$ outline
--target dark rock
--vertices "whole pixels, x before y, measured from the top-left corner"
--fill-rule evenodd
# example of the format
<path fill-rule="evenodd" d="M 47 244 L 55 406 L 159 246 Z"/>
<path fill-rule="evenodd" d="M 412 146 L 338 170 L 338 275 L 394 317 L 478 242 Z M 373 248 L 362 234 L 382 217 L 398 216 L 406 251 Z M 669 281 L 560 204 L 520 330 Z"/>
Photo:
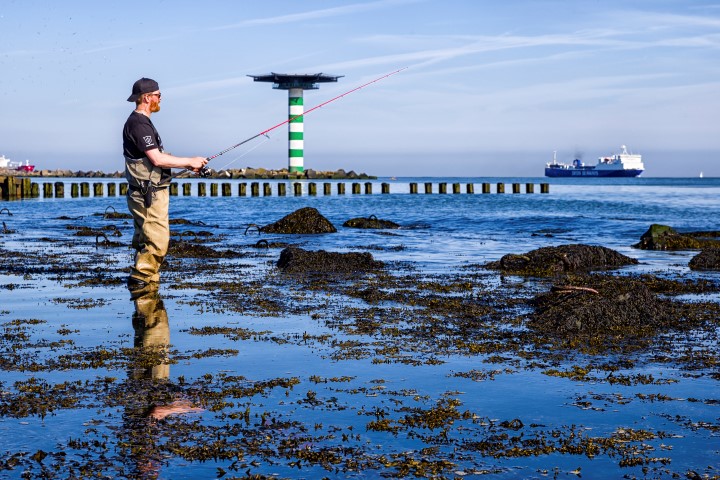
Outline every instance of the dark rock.
<path fill-rule="evenodd" d="M 332 223 L 319 213 L 317 209 L 310 207 L 304 207 L 286 216 L 274 223 L 260 228 L 260 231 L 264 233 L 287 234 L 310 234 L 333 233 L 337 231 Z"/>
<path fill-rule="evenodd" d="M 699 249 L 701 244 L 695 239 L 681 235 L 671 227 L 665 225 L 653 224 L 649 228 L 641 237 L 639 242 L 633 246 L 636 248 L 650 250 L 676 250 Z"/>
<path fill-rule="evenodd" d="M 276 266 L 288 273 L 319 274 L 348 274 L 375 271 L 384 268 L 384 263 L 375 260 L 369 252 L 358 253 L 354 252 L 346 253 L 319 251 L 309 251 L 296 247 L 289 247 L 282 250 Z"/>
<path fill-rule="evenodd" d="M 171 239 L 169 246 L 168 253 L 169 257 L 186 258 L 235 258 L 242 257 L 242 254 L 231 250 L 216 250 L 206 246 L 180 240 L 175 240 Z"/>
<path fill-rule="evenodd" d="M 682 234 L 684 235 L 693 238 L 703 242 L 716 243 L 720 243 L 720 231 L 695 231 L 693 232 L 686 232 Z"/>
<path fill-rule="evenodd" d="M 636 248 L 648 250 L 701 250 L 704 248 L 716 248 L 720 247 L 720 240 L 716 239 L 720 236 L 720 232 L 711 231 L 705 232 L 695 232 L 679 233 L 671 227 L 665 225 L 653 224 L 641 237 L 639 243 L 632 246 Z"/>
<path fill-rule="evenodd" d="M 400 228 L 400 225 L 388 220 L 377 219 L 373 214 L 369 218 L 355 218 L 347 220 L 343 225 L 344 227 L 366 229 L 396 229 Z"/>
<path fill-rule="evenodd" d="M 521 275 L 544 276 L 550 276 L 567 272 L 587 272 L 592 270 L 611 269 L 639 263 L 638 261 L 606 247 L 577 244 L 570 244 L 554 247 L 545 247 L 522 254 L 510 254 L 503 256 L 500 260 L 485 264 L 485 268 L 496 269 L 508 273 Z"/>
<path fill-rule="evenodd" d="M 536 313 L 531 316 L 528 326 L 533 329 L 548 334 L 560 336 L 581 336 L 600 337 L 634 335 L 652 335 L 658 332 L 675 328 L 685 328 L 676 311 L 672 301 L 660 298 L 638 279 L 608 277 L 596 279 L 596 293 L 586 290 L 564 290 L 560 289 L 536 296 L 530 303 L 536 308 Z"/>
<path fill-rule="evenodd" d="M 703 250 L 698 254 L 692 258 L 689 264 L 690 269 L 695 270 L 713 270 L 717 271 L 720 270 L 720 248 L 712 248 Z"/>
<path fill-rule="evenodd" d="M 286 242 L 269 242 L 265 239 L 261 239 L 255 243 L 248 246 L 251 248 L 264 249 L 268 249 L 272 248 L 274 249 L 285 248 L 290 245 Z"/>

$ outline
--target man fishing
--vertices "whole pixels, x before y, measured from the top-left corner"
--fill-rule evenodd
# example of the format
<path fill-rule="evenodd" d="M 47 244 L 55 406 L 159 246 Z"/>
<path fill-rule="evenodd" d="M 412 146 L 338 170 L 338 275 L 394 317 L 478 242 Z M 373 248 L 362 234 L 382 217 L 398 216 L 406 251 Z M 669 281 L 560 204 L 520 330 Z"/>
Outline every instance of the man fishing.
<path fill-rule="evenodd" d="M 174 176 L 170 172 L 170 168 L 179 168 L 202 175 L 207 172 L 205 166 L 209 161 L 274 130 L 281 126 L 367 86 L 403 71 L 404 67 L 363 84 L 307 110 L 304 114 L 291 117 L 210 157 L 177 157 L 163 152 L 162 142 L 150 119 L 151 114 L 160 111 L 161 94 L 157 82 L 148 78 L 142 78 L 135 82 L 128 101 L 136 103 L 136 107 L 126 122 L 123 131 L 123 144 L 127 179 L 129 183 L 128 206 L 134 218 L 135 231 L 132 244 L 136 250 L 135 263 L 128 280 L 128 287 L 131 292 L 140 292 L 157 287 L 159 280 L 159 269 L 169 246 L 169 220 L 168 215 L 169 195 L 166 188 Z"/>
<path fill-rule="evenodd" d="M 160 111 L 161 93 L 157 82 L 148 78 L 141 78 L 134 83 L 128 102 L 135 102 L 136 107 L 125 123 L 123 130 L 123 151 L 125 159 L 125 175 L 129 185 L 127 203 L 134 220 L 134 233 L 131 245 L 136 251 L 134 264 L 127 282 L 128 289 L 132 292 L 139 292 L 157 288 L 159 284 L 159 270 L 169 246 L 169 195 L 168 188 L 171 178 L 171 168 L 180 168 L 199 173 L 209 160 L 204 157 L 177 157 L 164 152 L 161 139 L 150 118 L 152 114 Z"/>

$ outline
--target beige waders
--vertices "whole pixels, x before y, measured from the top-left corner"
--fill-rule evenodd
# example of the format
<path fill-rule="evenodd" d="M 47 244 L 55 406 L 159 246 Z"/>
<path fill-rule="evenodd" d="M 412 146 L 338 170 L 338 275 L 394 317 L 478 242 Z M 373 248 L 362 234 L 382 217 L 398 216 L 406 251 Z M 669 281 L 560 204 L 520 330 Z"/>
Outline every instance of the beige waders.
<path fill-rule="evenodd" d="M 169 207 L 169 193 L 168 188 L 160 188 L 153 193 L 151 206 L 146 208 L 143 192 L 136 189 L 129 189 L 127 196 L 129 210 L 133 216 L 135 229 L 131 245 L 136 249 L 135 263 L 131 270 L 130 277 L 146 282 L 159 282 L 160 277 L 159 273 L 160 267 L 168 250 L 170 236 L 168 211 Z"/>

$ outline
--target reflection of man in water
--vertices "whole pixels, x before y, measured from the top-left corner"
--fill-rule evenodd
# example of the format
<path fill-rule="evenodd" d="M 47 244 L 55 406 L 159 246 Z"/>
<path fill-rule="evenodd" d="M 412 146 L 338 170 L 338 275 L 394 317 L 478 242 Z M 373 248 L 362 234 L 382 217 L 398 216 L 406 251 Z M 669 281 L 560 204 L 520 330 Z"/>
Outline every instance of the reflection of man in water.
<path fill-rule="evenodd" d="M 145 362 L 138 362 L 134 365 L 135 369 L 131 376 L 135 379 L 167 380 L 169 376 L 169 364 L 167 356 L 169 345 L 169 325 L 167 313 L 162 300 L 157 292 L 151 292 L 134 297 L 135 311 L 132 318 L 132 322 L 135 333 L 134 340 L 134 346 L 141 359 L 147 354 L 160 364 L 153 361 Z M 152 360 L 146 356 L 145 360 Z"/>
<path fill-rule="evenodd" d="M 162 461 L 162 456 L 157 444 L 161 429 L 157 422 L 171 415 L 202 411 L 202 409 L 193 407 L 189 401 L 181 398 L 181 389 L 169 381 L 170 363 L 168 356 L 170 340 L 168 316 L 160 295 L 156 291 L 133 297 L 135 308 L 132 318 L 134 333 L 134 355 L 128 365 L 128 378 L 125 386 L 124 399 L 125 408 L 122 435 L 128 437 L 119 443 L 129 446 L 128 453 L 136 467 L 136 478 L 157 478 Z"/>
<path fill-rule="evenodd" d="M 134 298 L 135 310 L 132 320 L 135 332 L 134 346 L 140 355 L 141 362 L 136 363 L 132 378 L 139 379 L 147 379 L 167 381 L 169 377 L 169 363 L 168 352 L 170 341 L 168 316 L 160 295 L 156 292 L 150 292 Z M 153 418 L 160 419 L 173 414 L 201 411 L 201 409 L 192 407 L 188 401 L 174 398 L 168 403 L 164 402 L 158 403 L 153 400 L 148 415 Z"/>

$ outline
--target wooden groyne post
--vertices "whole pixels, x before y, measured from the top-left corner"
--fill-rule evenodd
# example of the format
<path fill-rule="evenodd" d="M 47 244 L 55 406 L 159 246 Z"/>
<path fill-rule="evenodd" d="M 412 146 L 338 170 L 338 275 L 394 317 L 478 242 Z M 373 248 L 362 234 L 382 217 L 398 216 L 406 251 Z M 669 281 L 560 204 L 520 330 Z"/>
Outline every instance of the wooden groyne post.
<path fill-rule="evenodd" d="M 11 200 L 33 198 L 39 198 L 42 192 L 43 198 L 65 198 L 65 182 L 61 181 L 51 182 L 43 181 L 42 188 L 29 177 L 3 176 L 0 180 L 0 200 Z M 127 194 L 128 186 L 127 182 L 96 182 L 92 184 L 92 190 L 89 182 L 69 182 L 70 194 L 73 198 L 90 196 L 101 197 L 106 194 L 108 197 L 123 196 Z M 319 191 L 317 182 L 291 182 L 294 196 L 301 196 L 305 193 L 310 196 L 317 196 Z M 210 182 L 210 196 L 215 197 L 220 194 L 225 198 L 233 195 L 232 184 L 228 182 Z M 261 190 L 259 182 L 249 182 L 251 197 L 273 196 L 272 182 L 264 182 Z M 372 196 L 374 187 L 373 182 L 352 182 L 350 186 L 352 195 L 366 194 Z M 197 182 L 197 197 L 204 197 L 208 195 L 208 187 L 206 182 Z M 282 197 L 287 195 L 288 182 L 277 182 L 277 196 Z M 248 182 L 238 183 L 237 196 L 244 197 L 248 195 Z M 182 196 L 191 196 L 193 188 L 191 182 L 182 183 Z M 332 195 L 333 187 L 329 181 L 322 184 L 322 194 L 326 196 Z M 436 188 L 437 194 L 448 194 L 448 183 L 438 182 Z M 433 182 L 423 182 L 424 193 L 429 195 L 434 193 L 435 188 Z M 390 194 L 392 184 L 383 181 L 380 185 L 380 194 Z M 338 181 L 336 188 L 337 195 L 346 195 L 346 183 Z M 172 183 L 169 187 L 170 195 L 178 196 L 180 184 Z M 419 194 L 418 182 L 410 182 L 409 187 L 409 194 Z M 458 183 L 451 183 L 452 194 L 462 194 L 462 185 Z M 506 184 L 498 181 L 495 188 L 498 195 L 506 192 Z M 535 184 L 528 181 L 525 185 L 525 193 L 530 194 L 535 193 Z M 491 193 L 491 184 L 485 181 L 481 186 L 481 193 L 486 194 Z M 546 194 L 550 193 L 550 184 L 540 183 L 540 193 Z M 522 183 L 512 183 L 512 193 L 517 194 L 521 193 Z M 473 182 L 465 185 L 465 193 L 474 194 L 475 190 Z"/>
<path fill-rule="evenodd" d="M 12 200 L 22 198 L 21 193 L 21 185 L 16 181 L 15 177 L 10 176 L 6 177 L 0 177 L 1 180 L 0 185 L 0 194 L 2 195 L 2 199 L 7 200 Z"/>

